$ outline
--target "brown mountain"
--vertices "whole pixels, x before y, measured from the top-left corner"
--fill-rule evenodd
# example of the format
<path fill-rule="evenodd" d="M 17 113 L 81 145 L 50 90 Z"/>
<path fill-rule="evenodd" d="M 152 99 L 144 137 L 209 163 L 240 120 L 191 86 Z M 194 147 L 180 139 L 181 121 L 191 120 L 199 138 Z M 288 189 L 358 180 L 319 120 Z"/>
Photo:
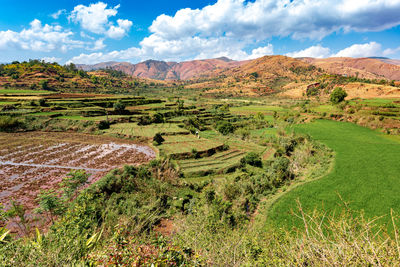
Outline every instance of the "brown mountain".
<path fill-rule="evenodd" d="M 398 59 L 381 58 L 380 58 L 377 58 L 380 60 L 386 63 L 394 65 L 399 65 L 400 67 L 400 60 Z"/>
<path fill-rule="evenodd" d="M 309 58 L 300 58 L 303 62 L 309 63 L 321 68 L 330 73 L 352 76 L 357 76 L 361 78 L 377 79 L 400 80 L 400 60 L 395 60 L 376 58 L 350 58 L 342 57 L 340 58 L 327 58 L 323 59 Z"/>
<path fill-rule="evenodd" d="M 144 61 L 137 64 L 133 64 L 126 62 L 108 62 L 91 65 L 76 65 L 83 70 L 91 70 L 109 68 L 122 71 L 132 76 L 162 80 L 184 80 L 196 77 L 198 77 L 207 72 L 214 71 L 223 71 L 223 70 L 239 66 L 245 63 L 247 61 L 234 61 L 222 56 L 221 58 L 200 60 L 196 60 L 181 62 L 180 63 L 151 60 Z"/>
<path fill-rule="evenodd" d="M 291 83 L 304 82 L 304 83 L 314 81 L 316 77 L 322 73 L 314 66 L 298 59 L 282 56 L 265 56 L 257 59 L 245 62 L 240 66 L 234 68 L 230 68 L 219 72 L 209 72 L 207 77 L 206 73 L 199 79 L 191 79 L 191 84 L 186 86 L 188 88 L 197 88 L 210 89 L 205 93 L 231 95 L 264 95 L 277 92 L 283 89 L 283 87 Z"/>

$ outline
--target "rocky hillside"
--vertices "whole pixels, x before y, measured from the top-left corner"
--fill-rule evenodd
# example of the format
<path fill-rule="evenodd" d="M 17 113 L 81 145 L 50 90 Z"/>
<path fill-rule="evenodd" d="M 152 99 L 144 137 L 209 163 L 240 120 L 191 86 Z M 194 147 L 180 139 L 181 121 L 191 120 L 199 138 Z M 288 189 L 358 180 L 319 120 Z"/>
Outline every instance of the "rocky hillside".
<path fill-rule="evenodd" d="M 92 70 L 108 68 L 121 71 L 131 76 L 161 80 L 185 80 L 200 76 L 209 72 L 216 72 L 242 65 L 248 61 L 234 61 L 224 57 L 220 57 L 222 58 L 187 61 L 178 63 L 176 62 L 169 62 L 152 60 L 148 60 L 137 64 L 133 64 L 126 62 L 108 62 L 91 65 L 77 65 L 79 68 L 87 71 Z"/>
<path fill-rule="evenodd" d="M 215 71 L 204 74 L 202 78 L 192 79 L 186 87 L 200 89 L 210 89 L 206 93 L 230 95 L 264 95 L 274 93 L 280 91 L 286 85 L 293 82 L 312 82 L 320 75 L 325 72 L 312 65 L 297 59 L 284 56 L 265 56 L 254 60 L 245 62 L 243 65 L 233 68 L 227 69 L 223 71 Z"/>
<path fill-rule="evenodd" d="M 330 73 L 358 77 L 360 78 L 375 79 L 400 80 L 400 61 L 396 60 L 376 58 L 327 58 L 323 59 L 309 58 L 301 58 L 302 61 L 315 65 L 317 67 L 321 68 Z"/>

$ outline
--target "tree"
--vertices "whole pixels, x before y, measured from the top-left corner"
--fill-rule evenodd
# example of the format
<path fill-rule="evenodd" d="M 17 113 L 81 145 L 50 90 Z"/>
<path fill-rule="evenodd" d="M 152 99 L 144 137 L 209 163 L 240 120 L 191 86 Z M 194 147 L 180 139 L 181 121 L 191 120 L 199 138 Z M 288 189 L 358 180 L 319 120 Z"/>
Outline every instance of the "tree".
<path fill-rule="evenodd" d="M 125 111 L 126 105 L 120 100 L 118 100 L 118 101 L 114 103 L 113 107 L 115 111 L 119 113 L 123 113 Z"/>
<path fill-rule="evenodd" d="M 347 93 L 343 88 L 339 87 L 338 87 L 334 89 L 330 96 L 330 100 L 333 104 L 337 104 L 343 101 L 348 94 Z"/>
<path fill-rule="evenodd" d="M 44 90 L 45 90 L 49 89 L 48 82 L 48 80 L 44 79 L 45 80 L 40 80 L 39 83 L 39 87 Z"/>

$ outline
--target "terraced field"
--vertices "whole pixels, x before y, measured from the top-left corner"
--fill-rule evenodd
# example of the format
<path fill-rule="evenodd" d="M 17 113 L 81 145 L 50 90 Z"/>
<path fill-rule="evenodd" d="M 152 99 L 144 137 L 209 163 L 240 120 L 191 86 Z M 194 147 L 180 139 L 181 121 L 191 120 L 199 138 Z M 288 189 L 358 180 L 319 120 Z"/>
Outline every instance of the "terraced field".
<path fill-rule="evenodd" d="M 213 173 L 217 173 L 235 166 L 239 164 L 240 159 L 247 153 L 245 151 L 233 149 L 217 153 L 210 157 L 195 159 L 182 160 L 178 163 L 182 171 L 186 177 L 191 176 L 199 176 L 208 174 Z"/>
<path fill-rule="evenodd" d="M 127 141 L 112 138 L 68 133 L 44 133 L 33 132 L 27 133 L 0 134 L 0 203 L 8 203 L 10 199 L 14 198 L 25 203 L 27 207 L 31 209 L 35 206 L 34 201 L 38 192 L 42 189 L 53 187 L 57 183 L 71 170 L 84 170 L 91 174 L 90 181 L 94 181 L 102 176 L 111 169 L 128 164 L 134 165 L 146 162 L 155 157 L 155 152 L 146 146 Z"/>
<path fill-rule="evenodd" d="M 155 124 L 140 126 L 135 123 L 120 123 L 118 124 L 111 125 L 110 129 L 107 130 L 107 133 L 111 133 L 135 137 L 135 136 L 148 137 L 153 137 L 156 133 L 160 133 L 165 135 L 174 134 L 172 135 L 183 134 L 189 134 L 188 130 L 178 127 L 178 125 L 173 123 L 167 123 Z"/>
<path fill-rule="evenodd" d="M 189 134 L 188 135 L 184 135 L 164 136 L 165 141 L 161 146 L 157 147 L 167 155 L 191 154 L 193 149 L 197 150 L 199 152 L 203 152 L 207 151 L 211 149 L 217 149 L 223 146 L 223 143 L 217 140 L 213 140 L 202 138 L 199 139 L 193 135 Z"/>

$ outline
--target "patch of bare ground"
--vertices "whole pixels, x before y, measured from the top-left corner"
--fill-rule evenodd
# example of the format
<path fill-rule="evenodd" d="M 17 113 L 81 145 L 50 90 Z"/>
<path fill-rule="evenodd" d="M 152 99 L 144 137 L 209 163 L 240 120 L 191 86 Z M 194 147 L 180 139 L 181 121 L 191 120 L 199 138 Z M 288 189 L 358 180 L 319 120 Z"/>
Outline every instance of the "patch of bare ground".
<path fill-rule="evenodd" d="M 109 137 L 67 133 L 55 133 L 32 132 L 28 133 L 14 133 L 10 134 L 0 133 L 0 202 L 7 207 L 12 199 L 24 205 L 29 213 L 38 206 L 35 200 L 40 191 L 52 188 L 57 188 L 57 184 L 72 170 L 84 170 L 90 174 L 89 182 L 93 183 L 103 176 L 112 169 L 121 167 L 125 165 L 137 165 L 145 163 L 154 158 L 156 154 L 150 147 L 131 141 Z"/>

